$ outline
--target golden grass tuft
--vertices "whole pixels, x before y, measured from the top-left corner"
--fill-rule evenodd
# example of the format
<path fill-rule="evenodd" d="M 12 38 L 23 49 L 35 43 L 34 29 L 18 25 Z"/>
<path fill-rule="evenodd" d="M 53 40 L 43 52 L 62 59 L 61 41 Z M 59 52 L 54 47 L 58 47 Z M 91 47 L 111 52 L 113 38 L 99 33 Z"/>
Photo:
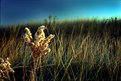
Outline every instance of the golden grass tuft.
<path fill-rule="evenodd" d="M 32 38 L 32 35 L 29 29 L 27 28 L 25 28 L 26 34 L 25 32 L 24 39 L 25 43 L 30 46 L 33 53 L 33 57 L 36 58 L 40 56 L 40 57 L 47 54 L 49 52 L 50 52 L 51 49 L 49 48 L 49 44 L 51 40 L 52 39 L 53 39 L 55 35 L 50 34 L 46 39 L 44 31 L 45 30 L 45 26 L 40 26 L 34 36 L 34 38 Z"/>
<path fill-rule="evenodd" d="M 5 61 L 3 58 L 0 58 L 0 79 L 8 78 L 9 74 L 9 72 L 13 72 L 14 74 L 14 70 L 9 66 L 11 65 L 9 61 L 9 59 L 8 57 Z"/>

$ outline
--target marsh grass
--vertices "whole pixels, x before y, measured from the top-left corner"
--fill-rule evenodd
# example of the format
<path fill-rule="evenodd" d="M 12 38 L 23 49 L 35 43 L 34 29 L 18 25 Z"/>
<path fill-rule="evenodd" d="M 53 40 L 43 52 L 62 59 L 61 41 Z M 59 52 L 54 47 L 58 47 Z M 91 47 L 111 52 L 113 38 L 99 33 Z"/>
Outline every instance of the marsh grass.
<path fill-rule="evenodd" d="M 15 71 L 15 77 L 16 81 L 22 81 L 22 77 L 25 76 L 24 79 L 26 81 L 32 81 L 33 78 L 36 77 L 37 81 L 40 81 L 42 77 L 44 81 L 120 81 L 121 79 L 121 20 L 119 19 L 114 18 L 114 19 L 105 20 L 101 21 L 95 19 L 91 20 L 66 21 L 54 24 L 55 28 L 53 30 L 53 23 L 47 23 L 45 24 L 49 28 L 45 31 L 47 36 L 51 33 L 55 34 L 55 38 L 54 39 L 50 45 L 50 47 L 52 51 L 44 57 L 43 58 L 43 63 L 41 67 L 43 71 L 39 70 L 37 71 L 36 76 L 31 76 L 30 73 L 31 75 L 30 67 L 32 59 L 32 52 L 30 48 L 31 47 L 26 47 L 24 46 L 22 36 L 25 33 L 23 31 L 25 26 L 21 26 L 6 28 L 1 29 L 0 31 L 2 31 L 0 41 L 1 39 L 0 48 L 0 57 L 5 58 L 5 57 L 9 57 L 13 68 Z M 39 25 L 33 25 L 36 26 L 36 27 L 31 27 L 30 25 L 30 28 L 33 34 L 34 34 L 37 29 L 38 28 L 35 28 Z M 25 67 L 24 69 L 23 71 L 23 67 Z M 19 29 L 16 28 L 19 27 Z"/>

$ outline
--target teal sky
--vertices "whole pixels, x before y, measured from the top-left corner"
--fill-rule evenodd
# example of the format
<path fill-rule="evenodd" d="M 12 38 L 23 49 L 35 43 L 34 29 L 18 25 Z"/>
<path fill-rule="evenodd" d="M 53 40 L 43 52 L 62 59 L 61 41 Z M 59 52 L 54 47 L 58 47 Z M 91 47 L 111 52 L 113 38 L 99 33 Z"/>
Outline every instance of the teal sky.
<path fill-rule="evenodd" d="M 41 21 L 46 18 L 48 18 L 49 15 L 54 16 L 58 16 L 56 17 L 60 20 L 69 19 L 89 18 L 94 18 L 92 17 L 102 18 L 117 17 L 121 17 L 121 0 L 1 0 L 0 15 L 0 24 L 3 25 L 16 24 L 20 23 L 24 23 L 34 21 Z"/>

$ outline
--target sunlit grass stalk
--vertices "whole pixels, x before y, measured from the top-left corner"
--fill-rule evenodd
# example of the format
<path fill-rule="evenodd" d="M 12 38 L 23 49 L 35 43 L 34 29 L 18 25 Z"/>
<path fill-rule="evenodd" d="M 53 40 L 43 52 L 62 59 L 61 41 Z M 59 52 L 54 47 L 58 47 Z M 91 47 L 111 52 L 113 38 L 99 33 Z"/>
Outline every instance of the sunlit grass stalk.
<path fill-rule="evenodd" d="M 23 78 L 22 76 L 23 80 L 24 81 L 25 81 L 26 70 L 25 65 L 26 67 L 25 63 L 25 59 L 24 58 L 26 57 L 24 57 L 26 53 L 26 43 L 24 43 L 24 47 L 23 45 L 24 49 L 23 56 Z"/>
<path fill-rule="evenodd" d="M 45 55 L 49 52 L 50 52 L 49 44 L 52 38 L 53 40 L 54 36 L 55 35 L 50 34 L 46 39 L 44 31 L 45 30 L 45 26 L 40 26 L 37 30 L 37 31 L 34 36 L 34 38 L 33 38 L 31 33 L 29 29 L 27 28 L 25 28 L 26 34 L 25 32 L 24 39 L 25 43 L 29 46 L 30 46 L 33 53 L 32 56 L 32 63 L 31 70 L 34 75 L 32 75 L 34 79 L 32 80 L 35 81 L 38 79 L 36 77 L 35 79 L 36 73 L 36 72 L 38 69 L 39 68 L 40 68 L 41 80 L 42 81 L 43 81 L 43 71 L 41 65 L 42 67 L 43 60 L 42 60 Z"/>

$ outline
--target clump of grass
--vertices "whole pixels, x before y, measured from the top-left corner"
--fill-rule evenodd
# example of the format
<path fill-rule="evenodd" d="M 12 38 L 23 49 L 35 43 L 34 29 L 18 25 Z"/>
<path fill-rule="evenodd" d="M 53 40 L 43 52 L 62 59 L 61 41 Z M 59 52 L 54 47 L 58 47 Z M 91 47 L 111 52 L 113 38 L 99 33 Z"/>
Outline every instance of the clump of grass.
<path fill-rule="evenodd" d="M 10 72 L 14 73 L 14 70 L 9 66 L 11 65 L 9 61 L 9 59 L 8 57 L 5 61 L 3 58 L 0 58 L 0 80 L 3 81 L 5 80 L 3 79 L 7 79 L 10 80 L 9 74 Z"/>
<path fill-rule="evenodd" d="M 38 61 L 40 64 L 38 66 L 42 66 L 42 57 L 44 56 L 49 52 L 50 52 L 51 49 L 49 48 L 49 44 L 51 40 L 52 39 L 53 39 L 55 35 L 50 34 L 46 39 L 44 31 L 45 30 L 45 26 L 40 26 L 34 36 L 34 38 L 33 38 L 31 33 L 29 29 L 27 28 L 25 28 L 26 34 L 25 32 L 24 38 L 24 42 L 25 40 L 26 45 L 30 46 L 33 53 L 32 58 L 33 56 L 33 60 L 32 63 L 33 61 L 32 68 L 32 75 L 30 75 L 34 78 L 35 78 L 33 74 L 36 74 L 36 70 L 38 67 L 37 66 Z M 35 79 L 32 79 L 32 81 L 35 81 Z M 42 73 L 42 69 L 41 67 L 41 71 Z M 41 75 L 42 77 L 42 74 Z"/>
<path fill-rule="evenodd" d="M 52 39 L 54 38 L 54 35 L 50 34 L 46 39 L 44 31 L 45 30 L 45 26 L 40 26 L 35 34 L 35 36 L 36 37 L 32 38 L 32 35 L 29 29 L 27 28 L 25 28 L 26 34 L 25 32 L 24 39 L 25 43 L 30 46 L 33 53 L 33 57 L 36 58 L 40 56 L 41 58 L 44 54 L 45 56 L 49 51 L 50 53 L 50 48 L 48 47 L 51 40 Z"/>
<path fill-rule="evenodd" d="M 52 50 L 47 54 L 38 54 L 40 51 L 39 48 L 35 48 L 39 50 L 39 51 L 35 50 L 35 53 L 33 49 L 35 43 L 38 47 L 40 45 L 35 42 L 35 36 L 33 36 L 36 31 L 38 26 L 40 26 L 39 24 L 35 25 L 31 25 L 31 24 L 27 25 L 31 31 L 32 34 L 28 36 L 24 39 L 34 43 L 27 43 L 27 41 L 26 41 L 26 45 L 23 45 L 23 38 L 20 36 L 17 38 L 13 35 L 16 33 L 12 33 L 13 29 L 11 30 L 6 28 L 4 31 L 0 30 L 0 31 L 5 32 L 7 32 L 5 36 L 1 34 L 0 34 L 3 38 L 1 39 L 0 46 L 0 57 L 9 57 L 14 70 L 15 70 L 15 77 L 17 81 L 21 79 L 23 76 L 27 76 L 26 78 L 32 81 L 36 80 L 37 81 L 43 81 L 41 80 L 48 81 L 120 81 L 121 79 L 121 30 L 120 23 L 121 25 L 121 20 L 115 19 L 111 20 L 111 19 L 107 20 L 99 21 L 95 19 L 94 20 L 90 20 L 84 21 L 86 20 L 70 21 L 65 21 L 60 23 L 56 23 L 54 30 L 52 27 L 54 26 L 52 22 L 51 24 L 47 23 L 46 24 L 48 31 L 43 33 L 45 33 L 45 35 L 49 35 L 50 33 L 54 33 L 56 36 L 53 41 L 49 46 Z M 31 57 L 32 57 L 36 60 L 35 63 L 35 69 L 32 70 L 33 65 L 31 62 Z M 18 31 L 22 31 L 19 35 L 24 32 L 23 31 L 25 26 L 19 26 L 23 29 L 19 30 L 15 30 Z M 39 57 L 42 56 L 43 61 Z M 31 68 L 32 69 L 28 68 L 30 64 Z M 27 66 L 24 69 L 23 66 Z M 24 77 L 23 81 L 26 80 Z M 47 56 L 43 58 L 44 55 L 45 56 L 46 55 Z M 22 72 L 22 69 L 24 73 L 20 73 Z M 23 60 L 23 65 L 22 62 L 22 58 Z M 27 37 L 29 38 L 28 40 Z M 35 56 L 33 55 L 36 54 Z M 30 72 L 31 74 L 28 73 Z"/>

